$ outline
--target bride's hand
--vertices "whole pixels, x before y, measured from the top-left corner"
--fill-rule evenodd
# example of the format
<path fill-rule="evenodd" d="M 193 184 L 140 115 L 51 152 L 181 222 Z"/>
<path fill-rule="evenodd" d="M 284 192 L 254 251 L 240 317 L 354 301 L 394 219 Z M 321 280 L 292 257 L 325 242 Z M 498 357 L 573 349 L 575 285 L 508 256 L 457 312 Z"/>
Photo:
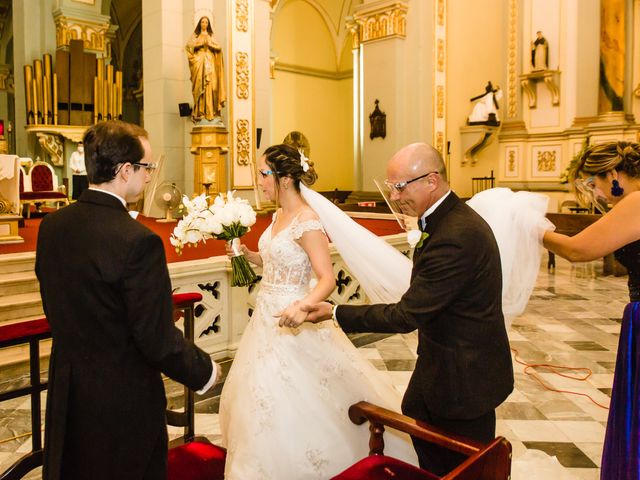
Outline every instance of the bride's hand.
<path fill-rule="evenodd" d="M 225 250 L 228 257 L 231 258 L 237 256 L 233 249 L 231 245 L 231 241 L 225 243 Z M 241 254 L 244 254 L 246 257 L 249 252 L 250 252 L 248 248 L 243 244 L 238 241 L 236 245 Z"/>
<path fill-rule="evenodd" d="M 282 327 L 296 328 L 300 326 L 306 319 L 307 313 L 301 310 L 303 304 L 299 301 L 295 301 L 285 309 L 273 316 L 279 317 L 279 326 Z"/>

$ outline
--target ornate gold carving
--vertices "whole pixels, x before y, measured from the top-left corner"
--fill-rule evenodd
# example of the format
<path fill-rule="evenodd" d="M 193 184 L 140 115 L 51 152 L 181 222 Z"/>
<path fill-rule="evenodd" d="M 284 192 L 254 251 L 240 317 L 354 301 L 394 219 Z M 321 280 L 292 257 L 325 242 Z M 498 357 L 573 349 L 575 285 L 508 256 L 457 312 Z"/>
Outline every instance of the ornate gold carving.
<path fill-rule="evenodd" d="M 63 156 L 64 149 L 62 140 L 58 135 L 39 132 L 37 135 L 38 140 L 43 149 L 51 156 L 51 163 L 55 166 L 63 166 L 64 163 Z"/>
<path fill-rule="evenodd" d="M 58 15 L 54 19 L 56 26 L 56 48 L 64 47 L 69 45 L 70 40 L 83 40 L 85 50 L 93 52 L 106 53 L 106 37 L 109 27 L 109 22 L 102 23 L 89 21 L 87 20 L 74 18 L 62 15 Z"/>
<path fill-rule="evenodd" d="M 11 69 L 9 65 L 0 65 L 0 91 L 6 91 L 13 92 L 14 88 L 14 78 L 11 73 Z"/>
<path fill-rule="evenodd" d="M 385 38 L 394 37 L 406 38 L 406 16 L 408 8 L 404 2 L 394 2 L 394 3 L 371 9 L 364 9 L 354 14 L 354 20 L 359 26 L 359 37 L 360 43 L 364 43 Z"/>
<path fill-rule="evenodd" d="M 444 62 L 445 58 L 444 51 L 444 40 L 442 39 L 438 39 L 437 42 L 437 71 L 442 72 L 444 71 Z"/>
<path fill-rule="evenodd" d="M 248 0 L 236 0 L 236 30 L 243 32 L 248 32 Z"/>
<path fill-rule="evenodd" d="M 236 94 L 238 99 L 249 99 L 249 58 L 247 53 L 243 52 L 236 52 Z"/>
<path fill-rule="evenodd" d="M 236 141 L 237 161 L 238 165 L 245 166 L 249 165 L 250 159 L 250 145 L 251 147 L 250 136 L 249 121 L 245 119 L 239 119 L 236 123 Z"/>
<path fill-rule="evenodd" d="M 269 66 L 269 68 L 270 78 L 274 80 L 275 76 L 276 65 L 278 57 L 270 57 Z"/>
<path fill-rule="evenodd" d="M 537 170 L 540 172 L 554 172 L 556 169 L 556 151 L 539 151 L 537 155 Z"/>
<path fill-rule="evenodd" d="M 445 25 L 444 19 L 445 11 L 445 0 L 437 0 L 437 21 L 438 25 L 443 26 Z"/>
<path fill-rule="evenodd" d="M 360 45 L 360 29 L 359 25 L 356 21 L 352 20 L 348 20 L 346 23 L 346 27 L 349 31 L 352 37 L 352 50 L 358 49 Z"/>
<path fill-rule="evenodd" d="M 444 155 L 444 133 L 440 131 L 439 130 L 436 134 L 436 149 L 441 153 L 439 154 Z"/>
<path fill-rule="evenodd" d="M 514 150 L 512 150 L 508 152 L 508 172 L 514 172 L 515 170 L 515 165 L 516 159 Z"/>
<path fill-rule="evenodd" d="M 513 118 L 517 116 L 517 98 L 518 88 L 517 59 L 518 55 L 517 50 L 518 10 L 518 0 L 510 0 L 508 7 L 508 38 L 507 81 L 507 114 L 508 118 Z"/>
<path fill-rule="evenodd" d="M 444 86 L 439 84 L 436 88 L 437 108 L 437 118 L 444 118 Z"/>

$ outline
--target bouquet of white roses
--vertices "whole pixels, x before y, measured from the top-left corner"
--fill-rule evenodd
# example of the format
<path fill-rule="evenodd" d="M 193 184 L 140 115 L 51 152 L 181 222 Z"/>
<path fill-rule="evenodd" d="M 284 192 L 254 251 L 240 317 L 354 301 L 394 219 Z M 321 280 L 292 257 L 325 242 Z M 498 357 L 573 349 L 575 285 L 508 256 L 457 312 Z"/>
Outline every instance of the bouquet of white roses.
<path fill-rule="evenodd" d="M 170 241 L 180 254 L 185 245 L 197 244 L 212 238 L 224 240 L 230 243 L 235 255 L 231 258 L 232 268 L 232 286 L 246 286 L 252 284 L 257 278 L 255 273 L 238 247 L 240 237 L 247 233 L 256 220 L 256 214 L 247 200 L 233 196 L 234 192 L 230 191 L 224 197 L 222 193 L 216 197 L 212 205 L 208 204 L 207 198 L 204 193 L 190 201 L 187 196 L 183 196 L 183 204 L 186 214 L 178 223 L 173 232 Z"/>

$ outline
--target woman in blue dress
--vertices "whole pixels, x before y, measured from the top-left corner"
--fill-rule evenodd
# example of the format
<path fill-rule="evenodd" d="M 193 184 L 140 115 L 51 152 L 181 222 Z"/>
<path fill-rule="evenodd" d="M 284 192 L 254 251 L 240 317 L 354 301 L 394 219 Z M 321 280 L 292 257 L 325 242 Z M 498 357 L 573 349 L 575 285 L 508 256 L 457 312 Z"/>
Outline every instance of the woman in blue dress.
<path fill-rule="evenodd" d="M 571 261 L 578 262 L 594 260 L 614 252 L 617 260 L 627 268 L 630 303 L 626 306 L 622 321 L 609 414 L 603 451 L 601 470 L 601 480 L 640 480 L 640 397 L 638 393 L 640 389 L 640 144 L 623 141 L 615 141 L 590 146 L 579 159 L 575 172 L 576 186 L 581 193 L 589 198 L 600 211 L 605 212 L 611 207 L 611 211 L 577 235 L 570 237 L 553 232 L 545 232 L 543 239 L 544 246 L 549 250 Z"/>

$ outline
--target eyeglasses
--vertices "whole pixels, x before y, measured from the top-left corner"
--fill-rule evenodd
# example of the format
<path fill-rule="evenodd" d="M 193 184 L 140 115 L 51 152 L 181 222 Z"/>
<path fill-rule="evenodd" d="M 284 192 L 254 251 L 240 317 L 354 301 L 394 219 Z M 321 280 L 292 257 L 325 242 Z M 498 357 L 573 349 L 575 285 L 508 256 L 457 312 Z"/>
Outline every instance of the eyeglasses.
<path fill-rule="evenodd" d="M 157 168 L 157 164 L 153 162 L 148 163 L 140 162 L 134 162 L 131 164 L 135 167 L 141 167 L 145 168 L 148 172 L 150 172 Z"/>
<path fill-rule="evenodd" d="M 262 178 L 266 178 L 267 176 L 275 174 L 274 173 L 274 171 L 267 169 L 268 170 L 259 169 L 258 172 L 262 177 Z"/>
<path fill-rule="evenodd" d="M 585 179 L 577 179 L 575 180 L 575 184 L 578 189 L 582 189 L 591 191 L 595 190 L 595 176 L 591 176 Z"/>
<path fill-rule="evenodd" d="M 387 180 L 384 180 L 384 183 L 390 191 L 400 193 L 404 191 L 410 183 L 411 183 L 426 177 L 432 174 L 439 174 L 439 171 L 432 171 L 409 180 L 401 182 L 393 183 Z"/>

